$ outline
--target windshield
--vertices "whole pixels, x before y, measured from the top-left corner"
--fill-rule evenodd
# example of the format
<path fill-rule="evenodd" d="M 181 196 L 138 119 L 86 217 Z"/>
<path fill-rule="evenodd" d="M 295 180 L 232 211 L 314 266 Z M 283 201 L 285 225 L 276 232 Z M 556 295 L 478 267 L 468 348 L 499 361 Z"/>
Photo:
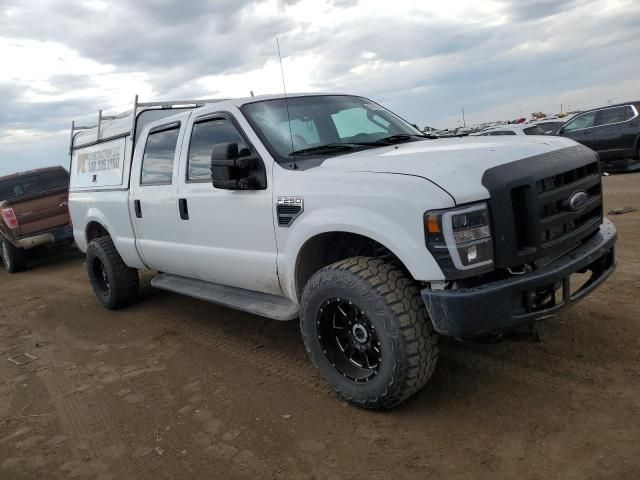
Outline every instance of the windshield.
<path fill-rule="evenodd" d="M 364 98 L 351 96 L 307 96 L 288 98 L 288 114 L 285 99 L 268 100 L 247 104 L 241 108 L 258 135 L 279 163 L 290 162 L 294 156 L 297 160 L 304 156 L 332 156 L 352 151 L 357 148 L 371 148 L 384 145 L 388 138 L 394 136 L 411 136 L 407 139 L 423 136 L 421 132 L 394 114 L 375 103 Z"/>

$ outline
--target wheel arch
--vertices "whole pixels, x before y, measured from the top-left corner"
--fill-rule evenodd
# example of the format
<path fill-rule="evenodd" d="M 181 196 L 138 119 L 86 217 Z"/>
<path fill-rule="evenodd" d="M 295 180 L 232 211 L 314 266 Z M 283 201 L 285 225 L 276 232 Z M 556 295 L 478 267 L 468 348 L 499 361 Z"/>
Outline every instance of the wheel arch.
<path fill-rule="evenodd" d="M 377 240 L 363 234 L 346 231 L 327 231 L 315 235 L 306 240 L 298 252 L 295 263 L 294 283 L 295 297 L 299 300 L 305 285 L 312 275 L 319 270 L 338 261 L 357 256 L 368 256 L 382 258 L 398 266 L 411 278 L 413 278 L 408 268 L 392 250 Z"/>
<path fill-rule="evenodd" d="M 94 220 L 90 220 L 85 228 L 85 237 L 87 245 L 93 240 L 97 238 L 107 236 L 111 236 L 107 227 L 105 227 L 100 221 Z"/>

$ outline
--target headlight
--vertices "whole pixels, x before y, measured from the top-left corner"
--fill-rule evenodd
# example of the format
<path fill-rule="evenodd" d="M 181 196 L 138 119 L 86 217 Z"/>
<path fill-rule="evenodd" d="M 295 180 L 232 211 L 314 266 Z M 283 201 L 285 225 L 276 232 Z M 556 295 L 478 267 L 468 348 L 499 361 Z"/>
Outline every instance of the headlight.
<path fill-rule="evenodd" d="M 427 246 L 434 256 L 448 279 L 460 278 L 485 272 L 493 269 L 493 251 L 489 212 L 486 202 L 476 205 L 448 210 L 426 212 L 424 216 L 425 233 Z"/>

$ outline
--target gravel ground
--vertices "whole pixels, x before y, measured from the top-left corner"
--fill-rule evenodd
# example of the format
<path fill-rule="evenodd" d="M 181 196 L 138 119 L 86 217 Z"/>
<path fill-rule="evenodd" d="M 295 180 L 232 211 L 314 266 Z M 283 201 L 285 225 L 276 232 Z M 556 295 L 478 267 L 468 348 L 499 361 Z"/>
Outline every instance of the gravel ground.
<path fill-rule="evenodd" d="M 444 478 L 467 479 L 640 479 L 640 339 L 640 212 L 611 216 L 619 231 L 618 268 L 612 278 L 586 301 L 539 326 L 540 343 L 525 334 L 493 343 L 444 341 L 435 375 L 423 391 L 394 412 L 376 413 L 353 408 L 336 399 L 307 362 L 296 322 L 279 323 L 149 288 L 149 274 L 144 276 L 142 301 L 134 307 L 115 312 L 104 310 L 93 297 L 80 256 L 70 250 L 36 260 L 29 271 L 11 276 L 0 271 L 0 479 L 162 479 L 166 478 L 213 479 L 355 479 Z M 605 177 L 606 209 L 629 205 L 640 209 L 640 174 Z M 38 358 L 23 366 L 15 366 L 8 358 L 25 351 Z"/>

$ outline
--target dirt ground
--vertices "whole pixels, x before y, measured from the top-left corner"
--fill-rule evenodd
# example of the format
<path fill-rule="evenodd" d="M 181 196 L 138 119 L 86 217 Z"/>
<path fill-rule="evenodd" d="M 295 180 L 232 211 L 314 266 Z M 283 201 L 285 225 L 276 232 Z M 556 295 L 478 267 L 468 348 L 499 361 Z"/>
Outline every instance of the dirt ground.
<path fill-rule="evenodd" d="M 524 336 L 494 343 L 443 341 L 437 372 L 423 392 L 389 414 L 363 411 L 340 402 L 322 382 L 307 361 L 296 322 L 279 323 L 149 288 L 149 276 L 144 276 L 142 301 L 134 307 L 111 313 L 98 304 L 86 278 L 81 255 L 69 251 L 37 260 L 29 271 L 14 275 L 0 272 L 0 478 L 4 480 L 73 478 L 126 479 L 357 479 L 431 478 L 436 479 L 640 479 L 640 211 L 611 217 L 619 231 L 618 268 L 613 277 L 590 298 L 560 316 L 539 325 L 541 343 Z M 629 205 L 640 209 L 640 174 L 605 177 L 606 209 Z M 23 366 L 15 366 L 8 358 L 25 351 L 38 358 Z"/>

